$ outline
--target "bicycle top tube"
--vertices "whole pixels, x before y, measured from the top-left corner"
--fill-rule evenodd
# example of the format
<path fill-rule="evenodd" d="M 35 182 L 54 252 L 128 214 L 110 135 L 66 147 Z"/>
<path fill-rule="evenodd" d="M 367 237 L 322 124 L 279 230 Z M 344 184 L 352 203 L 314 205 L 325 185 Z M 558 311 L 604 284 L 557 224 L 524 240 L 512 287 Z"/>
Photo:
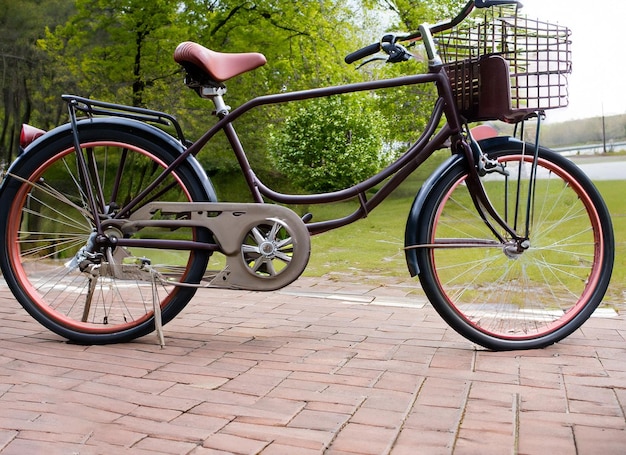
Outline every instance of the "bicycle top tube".
<path fill-rule="evenodd" d="M 387 79 L 259 96 L 248 101 L 231 111 L 225 108 L 223 97 L 225 90 L 222 82 L 211 81 L 205 65 L 205 69 L 198 75 L 198 68 L 192 68 L 192 74 L 188 74 L 187 85 L 203 97 L 211 99 L 215 105 L 218 121 L 185 151 L 184 156 L 197 155 L 210 140 L 220 131 L 224 131 L 241 169 L 245 180 L 254 201 L 261 203 L 266 199 L 283 204 L 321 204 L 348 200 L 358 198 L 360 206 L 355 213 L 341 222 L 319 225 L 315 223 L 309 224 L 312 231 L 337 227 L 363 217 L 404 181 L 407 177 L 435 151 L 447 145 L 450 138 L 460 134 L 462 126 L 456 107 L 447 73 L 440 67 L 430 66 L 427 73 Z M 273 190 L 256 176 L 248 160 L 246 153 L 234 128 L 234 122 L 239 118 L 253 109 L 259 107 L 365 91 L 370 91 L 425 83 L 434 83 L 437 88 L 438 101 L 434 105 L 428 124 L 418 140 L 395 161 L 378 173 L 346 189 L 327 193 L 301 195 L 281 193 Z M 388 179 L 369 202 L 366 197 L 367 192 L 384 181 Z M 189 58 L 178 55 L 177 61 L 186 67 L 194 64 Z M 405 61 L 403 50 L 399 46 L 398 61 Z M 436 134 L 443 116 L 447 119 L 445 126 Z M 393 42 L 385 51 L 391 56 L 395 49 Z M 202 89 L 202 79 L 207 89 Z"/>
<path fill-rule="evenodd" d="M 264 197 L 280 203 L 314 203 L 319 204 L 350 199 L 356 197 L 364 198 L 365 192 L 406 166 L 411 165 L 413 170 L 418 166 L 413 164 L 418 155 L 420 163 L 436 150 L 442 147 L 450 137 L 459 134 L 461 130 L 461 122 L 455 109 L 455 104 L 447 74 L 440 68 L 425 73 L 388 79 L 363 82 L 260 96 L 252 99 L 232 110 L 221 113 L 217 122 L 197 140 L 187 147 L 183 153 L 165 169 L 160 177 L 142 193 L 127 204 L 125 211 L 131 210 L 139 204 L 143 196 L 154 189 L 160 180 L 171 173 L 184 160 L 191 155 L 197 155 L 210 140 L 220 131 L 224 130 L 255 202 L 264 202 Z M 370 91 L 425 83 L 434 83 L 438 90 L 439 102 L 435 105 L 428 128 L 417 143 L 403 154 L 401 158 L 376 175 L 344 191 L 314 195 L 292 195 L 275 192 L 261 182 L 255 175 L 233 125 L 236 120 L 253 109 L 259 107 L 365 91 Z M 433 135 L 443 116 L 447 119 L 448 128 L 424 151 L 424 146 Z M 204 97 L 211 98 L 216 107 L 225 106 L 222 96 L 225 90 L 221 89 L 211 90 L 212 94 Z M 395 188 L 408 176 L 410 172 L 400 174 L 404 177 L 400 181 L 393 179 Z M 190 88 L 197 88 L 197 84 L 193 86 L 188 82 Z M 360 210 L 364 213 L 368 210 L 364 208 Z M 215 89 L 215 85 L 210 86 Z"/>

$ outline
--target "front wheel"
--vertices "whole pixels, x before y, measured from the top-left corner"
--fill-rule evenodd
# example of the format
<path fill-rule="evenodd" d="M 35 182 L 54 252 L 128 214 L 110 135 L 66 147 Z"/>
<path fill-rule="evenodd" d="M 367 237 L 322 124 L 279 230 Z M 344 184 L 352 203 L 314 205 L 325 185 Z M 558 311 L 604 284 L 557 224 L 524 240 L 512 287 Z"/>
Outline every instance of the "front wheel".
<path fill-rule="evenodd" d="M 541 348 L 556 342 L 571 334 L 589 318 L 604 296 L 612 273 L 614 245 L 613 231 L 608 211 L 598 191 L 585 174 L 567 159 L 540 147 L 534 185 L 530 185 L 534 147 L 512 142 L 505 147 L 489 152 L 488 156 L 502 164 L 508 176 L 497 173 L 488 174 L 482 181 L 491 202 L 502 218 L 520 234 L 528 233 L 523 241 L 513 239 L 499 227 L 494 234 L 475 208 L 466 183 L 467 169 L 462 160 L 435 185 L 424 205 L 422 224 L 419 229 L 418 244 L 431 246 L 418 247 L 417 258 L 422 286 L 431 303 L 448 324 L 466 338 L 489 349 L 500 350 Z"/>
<path fill-rule="evenodd" d="M 88 169 L 81 173 L 71 134 L 57 134 L 56 138 L 28 152 L 9 170 L 0 202 L 0 237 L 4 243 L 0 263 L 7 283 L 18 301 L 32 316 L 47 328 L 72 341 L 90 344 L 124 342 L 151 332 L 155 326 L 154 311 L 160 309 L 163 324 L 168 322 L 182 310 L 195 293 L 195 288 L 175 286 L 175 282 L 198 283 L 205 274 L 209 253 L 200 251 L 163 248 L 159 246 L 115 247 L 109 240 L 114 237 L 159 242 L 165 239 L 209 242 L 212 238 L 206 230 L 195 228 L 168 229 L 149 227 L 132 232 L 122 232 L 117 226 L 133 213 L 122 209 L 129 201 L 144 193 L 140 204 L 154 200 L 183 202 L 214 200 L 214 192 L 198 175 L 194 165 L 188 159 L 150 191 L 145 190 L 151 182 L 180 155 L 180 147 L 140 125 L 93 122 L 80 127 L 81 154 Z M 105 227 L 102 234 L 96 235 L 96 219 Z M 89 202 L 90 194 L 96 200 L 95 212 Z M 165 214 L 155 213 L 155 217 L 164 218 Z"/>

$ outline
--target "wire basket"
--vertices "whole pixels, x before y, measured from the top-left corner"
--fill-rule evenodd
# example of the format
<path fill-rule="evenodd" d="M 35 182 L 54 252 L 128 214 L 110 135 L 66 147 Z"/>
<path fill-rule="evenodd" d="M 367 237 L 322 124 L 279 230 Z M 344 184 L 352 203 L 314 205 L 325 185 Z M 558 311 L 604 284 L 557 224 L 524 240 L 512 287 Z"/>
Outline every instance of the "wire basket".
<path fill-rule="evenodd" d="M 518 15 L 518 6 L 488 8 L 480 10 L 458 26 L 436 36 L 439 53 L 445 65 L 460 112 L 469 121 L 503 120 L 510 122 L 517 122 L 544 110 L 568 106 L 567 76 L 571 71 L 571 32 L 567 27 L 531 19 Z"/>

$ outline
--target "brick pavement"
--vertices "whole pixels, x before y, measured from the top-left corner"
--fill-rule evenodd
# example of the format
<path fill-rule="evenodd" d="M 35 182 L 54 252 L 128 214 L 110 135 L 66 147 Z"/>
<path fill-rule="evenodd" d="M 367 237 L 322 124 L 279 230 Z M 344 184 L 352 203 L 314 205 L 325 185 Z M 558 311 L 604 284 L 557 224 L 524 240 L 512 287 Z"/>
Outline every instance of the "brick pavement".
<path fill-rule="evenodd" d="M 500 353 L 486 352 L 458 336 L 444 324 L 429 305 L 409 295 L 413 290 L 403 285 L 381 287 L 304 278 L 279 293 L 202 290 L 179 317 L 165 327 L 166 348 L 160 349 L 153 334 L 128 344 L 104 346 L 70 345 L 32 321 L 0 284 L 0 454 L 28 454 L 304 454 L 349 455 L 360 454 L 623 454 L 626 450 L 626 317 L 594 317 L 565 341 L 544 350 Z"/>

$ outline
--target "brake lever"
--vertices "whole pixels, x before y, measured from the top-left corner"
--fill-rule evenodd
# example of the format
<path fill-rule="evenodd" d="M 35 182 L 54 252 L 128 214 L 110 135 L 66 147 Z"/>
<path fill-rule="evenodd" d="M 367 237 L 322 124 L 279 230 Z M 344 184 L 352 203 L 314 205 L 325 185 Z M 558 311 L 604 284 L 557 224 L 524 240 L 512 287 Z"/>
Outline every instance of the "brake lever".
<path fill-rule="evenodd" d="M 381 48 L 389 57 L 385 60 L 389 63 L 397 63 L 401 62 L 406 61 L 412 58 L 413 56 L 402 44 L 397 43 L 398 37 L 392 34 L 388 34 L 383 37 L 381 41 Z"/>
<path fill-rule="evenodd" d="M 388 58 L 384 57 L 373 57 L 363 62 L 356 67 L 357 70 L 366 65 L 373 62 L 378 61 L 383 61 L 387 62 L 388 60 Z"/>

